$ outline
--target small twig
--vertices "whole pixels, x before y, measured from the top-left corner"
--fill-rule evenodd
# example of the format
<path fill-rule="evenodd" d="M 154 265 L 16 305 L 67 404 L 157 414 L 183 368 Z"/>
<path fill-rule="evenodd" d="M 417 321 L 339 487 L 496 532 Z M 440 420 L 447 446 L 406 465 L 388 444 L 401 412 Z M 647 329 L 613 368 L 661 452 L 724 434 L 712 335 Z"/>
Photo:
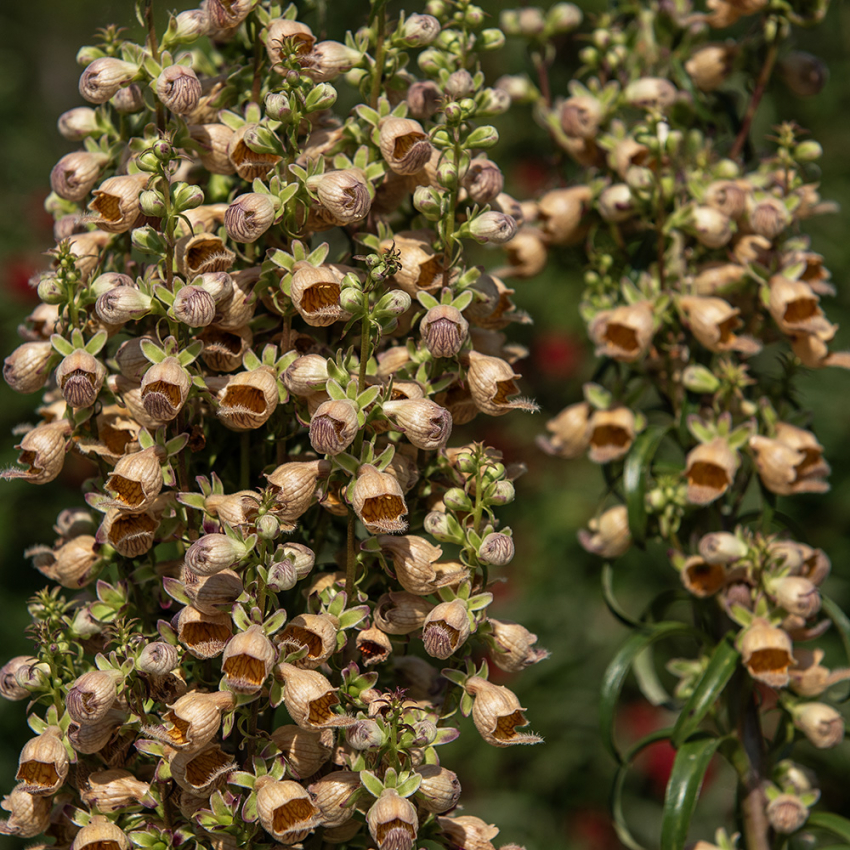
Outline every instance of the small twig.
<path fill-rule="evenodd" d="M 758 77 L 749 103 L 737 136 L 729 154 L 730 159 L 736 159 L 741 153 L 748 138 L 751 125 L 769 81 L 776 61 L 778 50 L 778 41 L 773 41 L 770 45 L 763 65 Z"/>
<path fill-rule="evenodd" d="M 252 95 L 251 98 L 253 103 L 259 103 L 262 81 L 261 71 L 262 67 L 262 43 L 260 37 L 261 29 L 258 20 L 253 16 L 254 45 Z"/>
<path fill-rule="evenodd" d="M 549 64 L 540 51 L 536 50 L 532 52 L 532 59 L 537 72 L 540 89 L 547 110 L 551 109 L 552 105 L 551 89 L 549 80 L 548 69 Z"/>
<path fill-rule="evenodd" d="M 749 774 L 744 781 L 745 794 L 741 804 L 746 850 L 770 850 L 769 833 L 769 825 L 765 811 L 766 801 L 764 786 L 765 761 L 764 742 L 756 697 L 748 688 L 744 695 L 745 703 L 738 730 L 741 742 L 750 764 Z"/>
<path fill-rule="evenodd" d="M 382 2 L 380 11 L 377 15 L 376 26 L 377 27 L 375 53 L 374 63 L 375 63 L 370 95 L 370 104 L 372 108 L 377 108 L 383 77 L 384 56 L 385 50 L 386 18 L 385 3 Z"/>
<path fill-rule="evenodd" d="M 153 15 L 153 0 L 146 0 L 144 16 L 147 25 L 149 50 L 154 61 L 159 64 L 160 56 Z M 158 129 L 161 133 L 165 131 L 165 115 L 163 106 L 157 97 L 156 99 L 156 124 Z"/>

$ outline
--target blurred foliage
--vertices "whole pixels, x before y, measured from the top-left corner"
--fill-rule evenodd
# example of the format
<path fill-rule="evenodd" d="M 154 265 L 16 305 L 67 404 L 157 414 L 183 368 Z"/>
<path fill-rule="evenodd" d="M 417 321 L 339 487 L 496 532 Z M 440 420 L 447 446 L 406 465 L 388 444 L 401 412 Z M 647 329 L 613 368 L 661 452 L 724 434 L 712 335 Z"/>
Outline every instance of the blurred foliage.
<path fill-rule="evenodd" d="M 581 383 L 589 378 L 592 362 L 577 311 L 582 271 L 579 253 L 561 248 L 538 279 L 517 284 L 516 302 L 534 318 L 536 324 L 511 331 L 531 352 L 521 365 L 525 388 L 544 408 L 540 417 L 479 418 L 452 441 L 474 436 L 500 448 L 508 461 L 525 461 L 530 471 L 518 482 L 516 502 L 503 515 L 518 541 L 518 556 L 510 566 L 511 580 L 493 610 L 501 618 L 515 618 L 536 632 L 553 656 L 512 683 L 545 745 L 500 751 L 481 742 L 471 725 L 446 756 L 464 784 L 465 810 L 502 827 L 498 842 L 522 843 L 529 849 L 604 850 L 620 846 L 609 823 L 608 798 L 615 766 L 599 740 L 597 712 L 599 686 L 606 664 L 628 632 L 606 610 L 600 588 L 600 562 L 579 548 L 574 534 L 593 514 L 606 489 L 600 471 L 585 459 L 567 462 L 545 457 L 533 444 L 548 417 L 580 398 Z M 54 126 L 60 113 L 80 103 L 75 52 L 103 24 L 136 25 L 130 0 L 35 0 L 0 5 L 0 328 L 4 356 L 16 345 L 15 327 L 37 301 L 26 280 L 47 262 L 39 253 L 52 246 L 50 221 L 42 209 L 51 166 L 73 146 L 60 137 Z M 753 135 L 758 150 L 775 122 L 792 117 L 823 145 L 821 194 L 850 211 L 850 4 L 833 3 L 824 24 L 810 31 L 795 31 L 793 47 L 820 55 L 830 68 L 830 81 L 818 98 L 800 100 L 774 80 L 756 118 Z M 785 507 L 808 532 L 808 542 L 826 550 L 834 566 L 825 590 L 847 610 L 850 606 L 850 439 L 850 376 L 840 370 L 825 370 L 799 379 L 800 403 L 815 410 L 818 435 L 833 469 L 829 497 L 797 497 Z M 22 555 L 28 545 L 53 541 L 52 524 L 61 508 L 82 505 L 79 489 L 88 467 L 83 461 L 67 463 L 62 478 L 43 490 L 21 482 L 3 482 L 0 490 L 1 659 L 28 652 L 26 599 L 46 582 Z M 521 199 L 574 178 L 577 168 L 552 156 L 552 145 L 524 107 L 517 107 L 497 121 L 502 141 L 492 154 L 506 174 L 506 190 Z M 667 743 L 652 747 L 641 757 L 627 786 L 626 813 L 635 833 L 648 847 L 657 846 L 658 817 L 673 753 Z M 834 347 L 850 349 L 850 243 L 846 213 L 811 221 L 813 249 L 823 254 L 839 293 L 827 310 L 842 325 Z M 633 550 L 616 564 L 616 592 L 624 607 L 637 614 L 675 579 L 665 552 L 649 544 L 646 551 Z M 719 763 L 708 776 L 690 838 L 710 839 L 728 817 L 734 796 L 733 772 Z M 848 742 L 833 751 L 815 751 L 805 742 L 805 761 L 820 774 L 826 807 L 836 812 L 850 812 L 850 787 L 845 780 Z M 10 790 L 20 746 L 27 737 L 23 704 L 0 703 L 0 791 Z M 308 20 L 323 37 L 339 38 L 366 17 L 366 0 L 316 0 Z M 33 420 L 36 397 L 15 396 L 3 383 L 0 396 L 0 465 L 13 462 L 14 425 Z M 663 708 L 649 706 L 630 682 L 624 697 L 620 733 L 625 742 L 668 724 Z M 510 41 L 485 70 L 493 77 L 531 67 L 521 47 Z M 566 93 L 567 69 L 576 65 L 572 43 L 558 53 L 551 72 L 553 93 Z M 600 0 L 575 0 L 588 17 L 606 5 Z M 742 75 L 729 81 L 741 110 L 745 95 Z M 824 661 L 831 666 L 844 665 L 837 639 Z M 482 5 L 495 17 L 510 2 L 489 0 Z M 419 11 L 419 3 L 390 3 L 390 11 Z M 663 649 L 668 654 L 686 654 L 694 648 L 685 643 Z M 481 262 L 499 266 L 500 257 L 483 253 Z M 179 11 L 194 4 L 168 3 Z"/>

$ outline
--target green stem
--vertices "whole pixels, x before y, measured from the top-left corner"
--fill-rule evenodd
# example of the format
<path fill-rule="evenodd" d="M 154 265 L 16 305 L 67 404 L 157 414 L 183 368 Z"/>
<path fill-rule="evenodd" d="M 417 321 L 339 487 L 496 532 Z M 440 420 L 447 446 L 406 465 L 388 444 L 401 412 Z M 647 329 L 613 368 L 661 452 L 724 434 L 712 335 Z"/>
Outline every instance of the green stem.
<path fill-rule="evenodd" d="M 729 154 L 729 159 L 735 159 L 740 155 L 749 136 L 751 125 L 767 87 L 777 58 L 779 44 L 778 39 L 771 42 L 763 65 L 758 78 L 740 128 Z"/>
<path fill-rule="evenodd" d="M 155 62 L 159 63 L 160 57 L 153 16 L 153 0 L 146 0 L 144 16 L 147 25 L 148 35 L 148 46 L 152 57 Z M 161 133 L 165 131 L 165 114 L 163 106 L 157 98 L 156 101 L 156 124 L 158 129 Z"/>
<path fill-rule="evenodd" d="M 381 4 L 381 8 L 377 15 L 376 26 L 377 26 L 373 77 L 372 81 L 370 97 L 370 104 L 372 108 L 377 108 L 378 102 L 380 95 L 383 78 L 383 71 L 385 52 L 386 20 L 385 1 L 377 0 Z"/>
<path fill-rule="evenodd" d="M 349 509 L 347 535 L 347 551 L 346 568 L 345 587 L 346 597 L 349 603 L 353 599 L 355 591 L 356 573 L 356 550 L 355 527 L 355 514 L 353 509 Z"/>

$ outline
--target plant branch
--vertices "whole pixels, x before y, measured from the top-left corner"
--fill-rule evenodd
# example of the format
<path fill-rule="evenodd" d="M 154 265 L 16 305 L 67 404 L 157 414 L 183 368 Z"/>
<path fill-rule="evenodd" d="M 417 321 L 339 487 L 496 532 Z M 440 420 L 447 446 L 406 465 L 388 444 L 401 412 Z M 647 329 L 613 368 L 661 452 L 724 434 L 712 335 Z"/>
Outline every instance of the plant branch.
<path fill-rule="evenodd" d="M 736 159 L 740 155 L 749 136 L 750 129 L 755 115 L 765 92 L 777 59 L 778 43 L 775 39 L 770 45 L 763 65 L 758 77 L 740 128 L 729 154 L 730 159 Z"/>

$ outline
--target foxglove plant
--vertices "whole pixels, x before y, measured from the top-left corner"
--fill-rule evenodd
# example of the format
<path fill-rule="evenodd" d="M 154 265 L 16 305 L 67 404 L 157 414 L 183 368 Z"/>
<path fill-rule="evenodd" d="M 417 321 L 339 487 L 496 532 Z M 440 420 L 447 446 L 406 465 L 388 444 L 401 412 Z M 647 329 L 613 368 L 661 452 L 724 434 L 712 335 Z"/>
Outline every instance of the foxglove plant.
<path fill-rule="evenodd" d="M 469 245 L 504 243 L 516 235 L 521 209 L 503 190 L 501 171 L 485 152 L 499 141 L 487 119 L 508 109 L 510 96 L 485 84 L 478 53 L 501 48 L 504 35 L 468 0 L 389 20 L 383 0 L 374 0 L 367 24 L 340 42 L 318 40 L 296 9 L 266 0 L 212 0 L 170 17 L 166 31 L 157 33 L 151 0 L 138 0 L 137 15 L 147 34 L 140 45 L 112 26 L 79 52 L 81 105 L 59 118 L 60 133 L 80 147 L 56 163 L 46 206 L 56 219 L 52 267 L 37 280 L 41 303 L 21 329 L 25 340 L 5 361 L 4 378 L 19 393 L 42 393 L 39 424 L 22 435 L 18 467 L 3 475 L 43 485 L 57 479 L 71 450 L 91 461 L 83 499 L 58 515 L 54 543 L 29 550 L 34 566 L 52 583 L 31 600 L 33 655 L 13 658 L 0 671 L 1 696 L 25 702 L 34 737 L 24 748 L 0 832 L 77 850 L 140 847 L 266 848 L 311 842 L 402 850 L 415 846 L 489 849 L 499 829 L 457 809 L 461 785 L 435 749 L 457 737 L 459 711 L 496 747 L 538 742 L 513 691 L 488 679 L 489 663 L 514 673 L 547 657 L 524 626 L 490 617 L 492 572 L 511 563 L 515 543 L 495 510 L 513 499 L 518 468 L 479 442 L 448 447 L 452 426 L 535 406 L 520 394 L 514 364 L 523 354 L 501 331 L 526 316 L 511 302 L 512 290 L 472 261 Z M 335 106 L 342 90 L 354 108 Z"/>
<path fill-rule="evenodd" d="M 819 145 L 791 120 L 775 126 L 764 150 L 751 139 L 752 122 L 775 70 L 798 95 L 815 95 L 825 81 L 825 67 L 814 57 L 788 49 L 794 28 L 821 22 L 826 2 L 708 0 L 706 12 L 685 3 L 625 3 L 597 20 L 578 53 L 581 64 L 563 95 L 553 96 L 548 73 L 555 52 L 550 15 L 531 7 L 503 14 L 502 30 L 527 41 L 538 78 L 506 77 L 498 84 L 516 100 L 529 100 L 556 147 L 574 162 L 573 182 L 524 205 L 527 222 L 508 248 L 509 271 L 518 277 L 537 272 L 551 251 L 577 245 L 585 266 L 580 312 L 600 363 L 583 396 L 551 420 L 540 448 L 567 460 L 584 454 L 604 467 L 607 493 L 595 519 L 578 536 L 584 548 L 606 560 L 602 579 L 610 611 L 634 631 L 605 672 L 602 701 L 602 734 L 620 765 L 614 796 L 615 826 L 624 845 L 639 847 L 624 818 L 621 797 L 629 765 L 647 746 L 668 738 L 677 750 L 663 808 L 660 844 L 666 850 L 684 847 L 705 771 L 715 753 L 724 756 L 739 774 L 738 806 L 728 823 L 750 850 L 783 847 L 792 833 L 814 847 L 812 826 L 850 836 L 850 820 L 818 809 L 818 777 L 792 759 L 795 740 L 806 739 L 817 748 L 836 747 L 844 737 L 844 718 L 826 697 L 831 686 L 850 677 L 850 669 L 823 666 L 824 651 L 815 642 L 833 623 L 847 644 L 847 617 L 821 590 L 831 562 L 778 503 L 778 497 L 827 492 L 830 469 L 808 414 L 795 404 L 792 381 L 802 369 L 850 368 L 850 353 L 833 348 L 836 327 L 823 312 L 821 297 L 835 294 L 828 270 L 801 229 L 811 216 L 835 210 L 817 192 Z M 692 611 L 680 621 L 666 594 L 643 618 L 630 615 L 613 595 L 614 559 L 656 540 L 667 547 L 670 572 L 692 600 Z M 647 697 L 680 712 L 673 726 L 622 750 L 612 735 L 616 705 L 631 666 L 641 657 L 638 681 Z M 678 683 L 671 698 L 643 651 L 676 636 L 697 642 L 696 653 L 667 664 Z M 737 110 L 733 98 L 743 71 L 757 69 Z M 715 844 L 699 841 L 699 848 L 734 847 L 738 837 L 720 829 Z"/>

